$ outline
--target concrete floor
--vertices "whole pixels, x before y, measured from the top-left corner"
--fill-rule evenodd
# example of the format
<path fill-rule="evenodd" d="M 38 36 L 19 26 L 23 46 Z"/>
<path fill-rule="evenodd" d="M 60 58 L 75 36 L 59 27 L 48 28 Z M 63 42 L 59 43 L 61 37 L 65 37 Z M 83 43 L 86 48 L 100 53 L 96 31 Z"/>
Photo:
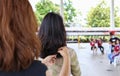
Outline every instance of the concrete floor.
<path fill-rule="evenodd" d="M 79 48 L 78 49 L 78 44 L 76 43 L 69 43 L 66 45 L 72 48 L 76 51 L 80 65 L 82 75 L 80 76 L 120 76 L 120 65 L 119 65 L 116 67 L 115 67 L 111 64 L 109 64 L 109 60 L 108 60 L 107 56 L 109 52 L 109 44 L 105 43 L 103 45 L 105 49 L 105 54 L 103 55 L 101 55 L 101 51 L 100 53 L 99 48 L 97 54 L 95 55 L 93 55 L 92 51 L 90 49 L 90 44 L 88 43 L 81 43 Z"/>

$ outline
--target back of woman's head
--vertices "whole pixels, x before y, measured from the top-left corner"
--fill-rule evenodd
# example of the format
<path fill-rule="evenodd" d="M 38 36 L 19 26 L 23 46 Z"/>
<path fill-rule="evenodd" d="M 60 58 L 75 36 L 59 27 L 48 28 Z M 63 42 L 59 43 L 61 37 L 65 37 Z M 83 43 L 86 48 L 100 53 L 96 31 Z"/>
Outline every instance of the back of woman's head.
<path fill-rule="evenodd" d="M 24 69 L 25 69 L 30 66 L 30 65 L 33 61 L 34 57 L 38 57 L 39 53 L 40 45 L 38 42 L 39 42 L 39 40 L 35 34 L 37 26 L 37 23 L 31 6 L 28 0 L 0 0 L 0 70 L 11 71 L 18 71 Z"/>
<path fill-rule="evenodd" d="M 58 48 L 59 48 L 66 45 L 66 32 L 64 27 L 63 20 L 61 16 L 55 13 L 51 12 L 52 13 L 48 13 L 44 18 L 41 24 L 40 29 L 38 34 L 40 39 L 41 39 L 42 46 L 43 50 L 42 48 L 41 58 L 42 56 L 43 58 L 49 55 L 56 54 L 57 54 Z"/>

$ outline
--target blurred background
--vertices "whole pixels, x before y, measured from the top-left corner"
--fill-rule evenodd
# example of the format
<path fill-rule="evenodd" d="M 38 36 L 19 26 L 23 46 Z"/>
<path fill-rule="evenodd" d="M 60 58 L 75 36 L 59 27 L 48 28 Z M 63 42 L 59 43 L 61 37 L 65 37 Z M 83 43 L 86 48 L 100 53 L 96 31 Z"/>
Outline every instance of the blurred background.
<path fill-rule="evenodd" d="M 29 0 L 33 8 L 39 25 L 40 25 L 41 21 L 45 15 L 49 12 L 55 12 L 60 13 L 64 20 L 65 25 L 67 33 L 67 42 L 71 42 L 75 43 L 79 41 L 78 40 L 79 38 L 82 43 L 89 42 L 90 37 L 91 38 L 102 38 L 104 42 L 108 42 L 109 38 L 109 33 L 110 31 L 114 31 L 116 32 L 116 36 L 120 37 L 119 35 L 120 33 L 120 0 Z"/>

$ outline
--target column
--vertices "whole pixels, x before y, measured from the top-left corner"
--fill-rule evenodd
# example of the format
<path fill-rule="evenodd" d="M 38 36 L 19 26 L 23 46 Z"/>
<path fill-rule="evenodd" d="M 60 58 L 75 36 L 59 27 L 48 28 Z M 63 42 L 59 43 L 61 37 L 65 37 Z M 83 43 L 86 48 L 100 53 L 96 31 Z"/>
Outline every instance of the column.
<path fill-rule="evenodd" d="M 63 10 L 64 12 L 63 4 L 63 0 L 60 0 L 60 14 L 63 18 L 64 20 L 64 15 Z"/>
<path fill-rule="evenodd" d="M 115 27 L 114 14 L 114 0 L 111 0 L 110 9 L 110 27 L 113 28 Z"/>

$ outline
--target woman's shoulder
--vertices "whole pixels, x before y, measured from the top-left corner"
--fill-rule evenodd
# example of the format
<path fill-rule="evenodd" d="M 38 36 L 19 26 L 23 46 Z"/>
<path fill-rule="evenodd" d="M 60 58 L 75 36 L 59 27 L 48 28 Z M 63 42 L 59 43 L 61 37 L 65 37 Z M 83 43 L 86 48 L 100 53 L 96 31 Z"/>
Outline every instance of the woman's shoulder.
<path fill-rule="evenodd" d="M 33 62 L 27 69 L 19 71 L 11 72 L 0 71 L 0 76 L 17 76 L 15 75 L 20 76 L 46 76 L 47 67 L 43 64 L 42 65 L 41 61 L 35 60 Z"/>
<path fill-rule="evenodd" d="M 70 47 L 68 47 L 70 55 L 75 54 L 76 53 L 74 49 Z"/>
<path fill-rule="evenodd" d="M 38 60 L 34 60 L 33 63 L 32 63 L 30 68 L 35 68 L 35 67 L 39 69 L 39 68 L 42 69 L 40 68 L 45 69 L 46 69 L 48 68 L 44 65 L 46 64 L 40 63 L 42 62 Z"/>
<path fill-rule="evenodd" d="M 26 74 L 27 72 L 28 76 L 37 76 L 41 74 L 41 76 L 45 76 L 47 69 L 47 67 L 42 63 L 40 63 L 42 62 L 38 60 L 34 60 L 30 67 L 26 70 Z M 32 75 L 32 74 L 33 74 L 34 75 Z"/>

